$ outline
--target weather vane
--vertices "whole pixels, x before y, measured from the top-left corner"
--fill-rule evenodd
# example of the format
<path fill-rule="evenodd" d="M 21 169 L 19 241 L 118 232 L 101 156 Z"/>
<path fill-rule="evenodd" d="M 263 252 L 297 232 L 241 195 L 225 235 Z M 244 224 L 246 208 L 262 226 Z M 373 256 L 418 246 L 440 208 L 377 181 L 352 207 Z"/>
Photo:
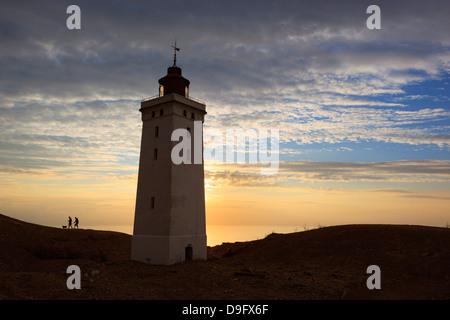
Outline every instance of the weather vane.
<path fill-rule="evenodd" d="M 174 62 L 173 66 L 176 66 L 176 52 L 181 50 L 180 49 L 180 47 L 179 49 L 176 45 L 176 41 L 175 39 L 175 44 L 172 46 L 170 47 L 174 48 Z"/>

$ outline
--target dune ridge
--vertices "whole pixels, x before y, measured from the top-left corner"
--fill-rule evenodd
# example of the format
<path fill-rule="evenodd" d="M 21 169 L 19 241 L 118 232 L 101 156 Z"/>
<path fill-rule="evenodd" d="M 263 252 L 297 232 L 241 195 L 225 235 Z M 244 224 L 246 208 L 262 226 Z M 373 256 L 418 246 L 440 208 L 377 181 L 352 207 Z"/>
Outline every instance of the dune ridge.
<path fill-rule="evenodd" d="M 187 262 L 171 266 L 152 266 L 130 260 L 131 236 L 117 232 L 77 229 L 67 230 L 33 224 L 0 215 L 0 299 L 7 299 L 198 299 L 420 299 L 450 299 L 450 228 L 444 228 L 409 225 L 343 225 L 287 234 L 270 234 L 264 239 L 245 242 L 228 243 L 208 248 L 208 260 Z M 78 265 L 82 273 L 80 290 L 70 290 L 66 288 L 67 267 L 73 264 Z M 378 265 L 381 270 L 381 290 L 369 290 L 366 285 L 367 277 L 366 270 L 369 265 Z"/>

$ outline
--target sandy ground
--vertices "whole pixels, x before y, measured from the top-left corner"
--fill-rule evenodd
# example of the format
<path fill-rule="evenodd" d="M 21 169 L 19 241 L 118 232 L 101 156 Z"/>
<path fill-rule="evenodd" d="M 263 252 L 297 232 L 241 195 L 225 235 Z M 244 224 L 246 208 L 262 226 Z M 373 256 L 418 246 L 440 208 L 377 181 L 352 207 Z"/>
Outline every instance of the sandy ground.
<path fill-rule="evenodd" d="M 225 300 L 254 299 L 283 300 L 302 299 L 311 300 L 334 299 L 450 299 L 450 229 L 419 226 L 387 225 L 349 225 L 323 228 L 288 234 L 272 234 L 261 240 L 223 244 L 208 248 L 208 260 L 187 262 L 171 266 L 152 266 L 130 260 L 131 236 L 115 232 L 88 230 L 65 230 L 31 224 L 0 215 L 0 299 L 55 299 L 60 300 L 85 299 L 177 299 Z M 81 270 L 81 290 L 69 290 L 65 284 L 69 275 L 65 272 L 69 265 L 78 265 Z M 378 265 L 381 271 L 381 289 L 369 290 L 365 283 L 369 276 L 366 272 L 368 265 Z"/>

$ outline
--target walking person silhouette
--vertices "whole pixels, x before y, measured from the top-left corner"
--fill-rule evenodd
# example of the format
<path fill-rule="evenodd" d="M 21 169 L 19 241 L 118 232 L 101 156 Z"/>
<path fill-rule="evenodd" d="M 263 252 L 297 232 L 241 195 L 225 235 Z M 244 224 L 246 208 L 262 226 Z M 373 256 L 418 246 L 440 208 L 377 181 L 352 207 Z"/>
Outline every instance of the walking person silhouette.
<path fill-rule="evenodd" d="M 78 228 L 79 221 L 77 217 L 75 217 L 74 224 L 74 228 L 75 228 L 79 229 Z"/>
<path fill-rule="evenodd" d="M 68 229 L 72 228 L 72 219 L 69 215 L 68 224 Z"/>

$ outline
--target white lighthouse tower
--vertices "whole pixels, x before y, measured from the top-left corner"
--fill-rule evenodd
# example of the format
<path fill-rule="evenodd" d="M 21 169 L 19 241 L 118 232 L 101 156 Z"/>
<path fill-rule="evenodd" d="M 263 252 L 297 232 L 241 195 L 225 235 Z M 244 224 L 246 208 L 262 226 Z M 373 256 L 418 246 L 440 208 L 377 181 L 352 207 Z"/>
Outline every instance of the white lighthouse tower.
<path fill-rule="evenodd" d="M 187 260 L 206 260 L 207 249 L 205 214 L 204 170 L 203 159 L 200 164 L 193 162 L 194 153 L 191 152 L 192 159 L 191 164 L 184 163 L 174 164 L 171 158 L 172 149 L 178 142 L 171 139 L 173 131 L 177 129 L 186 129 L 195 139 L 191 139 L 191 151 L 194 151 L 194 142 L 203 144 L 202 124 L 206 113 L 204 104 L 189 98 L 189 81 L 182 76 L 182 70 L 176 64 L 176 51 L 180 50 L 174 45 L 174 64 L 168 68 L 167 75 L 159 80 L 159 97 L 141 100 L 141 110 L 143 122 L 137 191 L 131 259 L 157 265 L 169 265 Z M 198 121 L 194 127 L 194 121 Z"/>

